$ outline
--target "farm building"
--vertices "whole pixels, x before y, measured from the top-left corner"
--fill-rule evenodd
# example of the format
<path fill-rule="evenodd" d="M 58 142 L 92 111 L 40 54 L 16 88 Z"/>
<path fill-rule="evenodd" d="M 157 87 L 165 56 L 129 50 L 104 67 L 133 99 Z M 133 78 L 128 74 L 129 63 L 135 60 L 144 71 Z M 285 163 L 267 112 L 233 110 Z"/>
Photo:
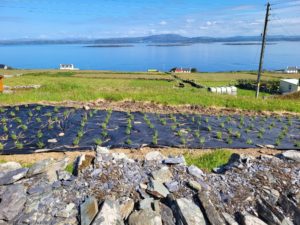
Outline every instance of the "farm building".
<path fill-rule="evenodd" d="M 175 73 L 191 73 L 191 69 L 189 68 L 176 68 L 175 71 Z"/>
<path fill-rule="evenodd" d="M 285 73 L 292 74 L 297 74 L 298 72 L 298 68 L 296 67 L 287 67 L 285 71 Z"/>
<path fill-rule="evenodd" d="M 284 79 L 280 80 L 280 92 L 283 93 L 290 93 L 300 91 L 299 83 L 299 79 Z"/>
<path fill-rule="evenodd" d="M 60 70 L 80 70 L 77 68 L 75 68 L 73 64 L 60 64 Z"/>
<path fill-rule="evenodd" d="M 8 66 L 3 64 L 0 64 L 0 69 L 4 69 L 7 70 L 8 68 Z"/>

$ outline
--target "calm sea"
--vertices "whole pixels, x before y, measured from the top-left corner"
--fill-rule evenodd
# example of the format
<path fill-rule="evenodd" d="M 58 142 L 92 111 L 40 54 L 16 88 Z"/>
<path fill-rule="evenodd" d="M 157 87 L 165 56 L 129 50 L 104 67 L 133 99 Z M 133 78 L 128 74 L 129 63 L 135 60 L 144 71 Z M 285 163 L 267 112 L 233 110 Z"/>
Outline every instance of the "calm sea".
<path fill-rule="evenodd" d="M 15 68 L 34 69 L 46 69 L 58 68 L 59 64 L 73 64 L 80 69 L 126 71 L 145 71 L 149 68 L 167 71 L 174 67 L 192 67 L 196 68 L 200 71 L 209 71 L 207 72 L 220 71 L 256 70 L 258 66 L 260 47 L 259 45 L 225 45 L 222 43 L 213 43 L 209 44 L 196 44 L 188 46 L 176 46 L 168 47 L 148 46 L 144 44 L 137 44 L 132 47 L 107 47 L 93 48 L 82 45 L 28 45 L 0 46 L 0 64 L 6 64 Z M 279 42 L 275 44 L 266 46 L 265 69 L 281 69 L 290 66 L 300 66 L 300 42 Z"/>

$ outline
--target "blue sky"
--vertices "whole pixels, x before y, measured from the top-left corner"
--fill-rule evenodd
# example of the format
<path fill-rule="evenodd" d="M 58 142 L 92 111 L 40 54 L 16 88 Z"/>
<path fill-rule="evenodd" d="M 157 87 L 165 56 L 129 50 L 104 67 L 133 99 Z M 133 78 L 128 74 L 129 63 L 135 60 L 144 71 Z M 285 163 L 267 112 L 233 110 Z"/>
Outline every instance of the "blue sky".
<path fill-rule="evenodd" d="M 259 0 L 245 0 L 241 1 L 235 0 L 153 0 L 0 0 L 0 39 L 36 38 L 41 39 L 80 38 L 132 37 L 159 34 L 172 33 L 190 37 L 197 36 L 211 36 L 215 37 L 228 36 L 234 36 L 259 35 L 262 31 L 266 2 Z M 269 33 L 273 35 L 300 35 L 300 0 L 274 0 L 272 10 Z"/>

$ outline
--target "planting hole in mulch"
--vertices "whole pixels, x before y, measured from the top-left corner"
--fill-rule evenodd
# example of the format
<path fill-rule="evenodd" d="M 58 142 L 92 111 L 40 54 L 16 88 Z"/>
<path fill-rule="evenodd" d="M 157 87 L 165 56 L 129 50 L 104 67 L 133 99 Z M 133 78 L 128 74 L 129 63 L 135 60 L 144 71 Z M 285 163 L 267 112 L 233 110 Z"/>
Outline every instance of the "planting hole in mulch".
<path fill-rule="evenodd" d="M 99 145 L 112 148 L 139 148 L 144 146 L 159 147 L 198 148 L 253 148 L 259 146 L 271 145 L 278 149 L 300 149 L 300 118 L 293 116 L 245 116 L 239 115 L 225 116 L 192 114 L 161 114 L 133 112 L 123 112 L 106 110 L 88 110 L 65 107 L 60 107 L 37 105 L 21 105 L 23 106 L 6 107 L 0 108 L 0 154 L 20 154 L 37 152 L 41 149 L 47 149 L 57 151 L 88 149 L 92 149 Z"/>

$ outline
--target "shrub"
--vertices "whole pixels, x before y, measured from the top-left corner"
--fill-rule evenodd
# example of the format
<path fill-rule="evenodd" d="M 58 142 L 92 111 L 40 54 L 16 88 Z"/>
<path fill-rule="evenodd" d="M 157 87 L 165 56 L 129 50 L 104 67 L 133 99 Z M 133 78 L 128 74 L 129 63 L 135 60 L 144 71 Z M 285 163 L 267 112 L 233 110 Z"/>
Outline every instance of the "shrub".
<path fill-rule="evenodd" d="M 280 81 L 276 80 L 272 80 L 270 81 L 262 81 L 261 84 L 260 88 L 261 92 L 263 92 L 273 94 L 279 94 L 280 92 L 279 88 L 280 86 Z M 249 90 L 256 90 L 256 80 L 247 79 L 249 80 L 244 79 L 241 79 L 237 80 L 237 85 L 235 85 L 239 88 Z"/>

